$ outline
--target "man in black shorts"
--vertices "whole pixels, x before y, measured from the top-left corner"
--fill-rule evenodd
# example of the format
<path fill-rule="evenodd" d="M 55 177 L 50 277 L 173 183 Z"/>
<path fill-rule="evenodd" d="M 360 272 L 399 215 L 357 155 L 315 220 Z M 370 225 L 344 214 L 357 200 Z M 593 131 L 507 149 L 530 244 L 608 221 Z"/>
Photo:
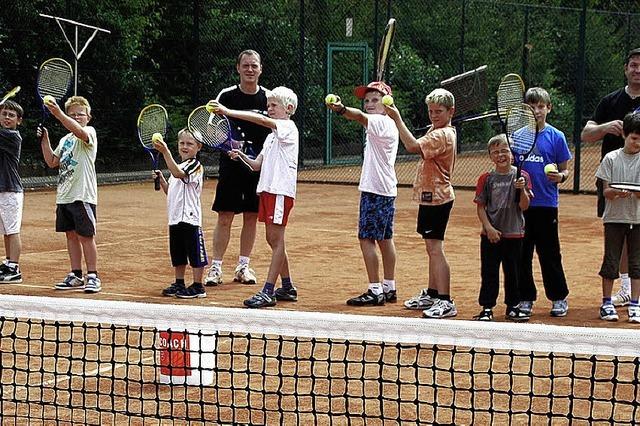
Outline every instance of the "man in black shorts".
<path fill-rule="evenodd" d="M 204 280 L 205 285 L 217 285 L 222 283 L 222 261 L 230 240 L 231 228 L 235 215 L 242 213 L 243 221 L 240 239 L 240 251 L 238 264 L 234 272 L 234 280 L 247 284 L 256 284 L 255 272 L 249 268 L 249 261 L 255 240 L 259 200 L 256 189 L 260 173 L 249 170 L 242 162 L 233 160 L 222 152 L 219 163 L 219 177 L 212 209 L 218 214 L 213 240 L 213 256 L 212 264 Z M 239 84 L 221 90 L 216 100 L 229 108 L 239 110 L 250 110 L 266 115 L 267 90 L 258 84 L 262 70 L 261 57 L 255 50 L 245 50 L 238 55 L 236 68 L 240 78 Z M 236 132 L 235 138 L 244 141 L 243 151 L 254 158 L 259 154 L 269 130 L 264 127 L 244 121 L 230 119 L 232 126 Z"/>
<path fill-rule="evenodd" d="M 626 114 L 640 108 L 640 47 L 632 50 L 627 54 L 624 66 L 624 73 L 627 81 L 627 85 L 607 95 L 601 99 L 591 119 L 586 124 L 581 134 L 581 140 L 587 143 L 596 142 L 602 139 L 601 160 L 608 153 L 622 147 L 624 143 L 622 128 L 622 121 Z M 628 274 L 628 264 L 625 247 L 620 263 L 621 288 L 619 292 L 611 298 L 615 306 L 622 306 L 628 304 L 631 298 L 630 287 L 630 280 Z M 598 195 L 597 216 L 602 217 L 605 205 L 601 180 L 597 178 L 596 183 Z"/>

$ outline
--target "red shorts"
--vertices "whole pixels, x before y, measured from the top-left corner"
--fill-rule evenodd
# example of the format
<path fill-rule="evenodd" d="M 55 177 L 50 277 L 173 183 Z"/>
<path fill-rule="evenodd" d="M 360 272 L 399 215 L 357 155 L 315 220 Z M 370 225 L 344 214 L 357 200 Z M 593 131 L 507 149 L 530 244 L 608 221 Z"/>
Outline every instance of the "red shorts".
<path fill-rule="evenodd" d="M 260 196 L 258 216 L 258 220 L 267 224 L 273 224 L 285 226 L 287 223 L 289 214 L 293 207 L 294 203 L 294 199 L 283 195 L 277 195 L 265 192 L 261 192 Z"/>

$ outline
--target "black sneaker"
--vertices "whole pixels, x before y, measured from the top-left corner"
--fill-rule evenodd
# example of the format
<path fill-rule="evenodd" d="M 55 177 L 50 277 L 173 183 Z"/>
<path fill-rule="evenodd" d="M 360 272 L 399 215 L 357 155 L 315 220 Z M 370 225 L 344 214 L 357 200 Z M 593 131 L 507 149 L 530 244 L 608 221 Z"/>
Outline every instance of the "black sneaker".
<path fill-rule="evenodd" d="M 481 321 L 492 321 L 493 319 L 493 313 L 491 308 L 484 308 L 481 312 L 473 317 L 474 320 Z"/>
<path fill-rule="evenodd" d="M 248 299 L 244 300 L 243 304 L 249 308 L 254 308 L 271 307 L 276 305 L 276 300 L 275 296 L 271 296 L 261 291 Z"/>
<path fill-rule="evenodd" d="M 178 290 L 175 295 L 178 298 L 186 299 L 201 298 L 205 298 L 207 295 L 204 286 L 201 284 L 196 284 L 194 283 L 188 287 Z"/>
<path fill-rule="evenodd" d="M 0 283 L 19 283 L 23 282 L 21 273 L 18 267 L 12 268 L 8 266 L 3 264 L 7 268 L 4 268 L 0 275 Z"/>
<path fill-rule="evenodd" d="M 522 310 L 517 306 L 513 307 L 507 307 L 505 315 L 506 319 L 516 322 L 524 322 L 529 321 L 531 315 L 526 312 Z"/>
<path fill-rule="evenodd" d="M 178 284 L 174 282 L 168 287 L 162 290 L 162 295 L 165 296 L 176 296 L 177 292 L 183 290 L 185 290 L 185 285 L 183 284 Z"/>
<path fill-rule="evenodd" d="M 397 291 L 395 290 L 391 290 L 389 291 L 384 293 L 386 303 L 396 303 L 398 299 L 397 298 Z"/>
<path fill-rule="evenodd" d="M 354 306 L 364 306 L 369 305 L 376 306 L 385 304 L 385 300 L 386 298 L 384 293 L 380 293 L 379 295 L 374 294 L 370 289 L 366 292 L 359 296 L 347 300 L 347 305 Z"/>
<path fill-rule="evenodd" d="M 297 290 L 294 286 L 288 289 L 282 287 L 277 289 L 276 288 L 274 295 L 276 300 L 279 301 L 297 301 Z"/>

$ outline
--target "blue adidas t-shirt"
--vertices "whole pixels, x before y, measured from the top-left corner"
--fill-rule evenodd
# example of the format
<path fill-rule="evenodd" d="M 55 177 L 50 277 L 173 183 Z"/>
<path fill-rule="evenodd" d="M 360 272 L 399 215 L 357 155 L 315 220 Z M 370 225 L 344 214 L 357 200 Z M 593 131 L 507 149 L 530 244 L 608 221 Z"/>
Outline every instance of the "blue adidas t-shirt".
<path fill-rule="evenodd" d="M 564 133 L 547 123 L 544 128 L 539 132 L 534 149 L 525 160 L 521 168 L 527 171 L 531 179 L 532 191 L 534 196 L 530 202 L 530 207 L 558 207 L 559 195 L 558 187 L 557 183 L 548 180 L 544 171 L 544 165 L 552 163 L 559 164 L 572 158 Z"/>

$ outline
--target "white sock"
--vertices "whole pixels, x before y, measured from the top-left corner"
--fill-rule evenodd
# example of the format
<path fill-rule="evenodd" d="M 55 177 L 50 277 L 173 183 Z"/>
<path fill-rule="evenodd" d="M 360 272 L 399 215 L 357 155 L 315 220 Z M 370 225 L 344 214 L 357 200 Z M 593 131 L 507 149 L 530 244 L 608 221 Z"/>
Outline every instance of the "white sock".
<path fill-rule="evenodd" d="M 239 261 L 238 259 L 239 264 L 244 265 L 249 265 L 250 259 L 249 257 L 245 256 L 239 256 Z"/>
<path fill-rule="evenodd" d="M 382 285 L 384 293 L 385 292 L 386 293 L 393 290 L 396 290 L 395 281 L 396 280 L 391 280 L 383 279 Z"/>
<path fill-rule="evenodd" d="M 620 274 L 621 284 L 621 290 L 624 292 L 630 292 L 631 284 L 631 280 L 629 277 L 628 273 L 622 273 Z"/>
<path fill-rule="evenodd" d="M 375 282 L 377 283 L 370 283 L 369 285 L 369 289 L 374 295 L 378 295 L 383 293 L 383 289 L 381 283 L 379 282 Z"/>

